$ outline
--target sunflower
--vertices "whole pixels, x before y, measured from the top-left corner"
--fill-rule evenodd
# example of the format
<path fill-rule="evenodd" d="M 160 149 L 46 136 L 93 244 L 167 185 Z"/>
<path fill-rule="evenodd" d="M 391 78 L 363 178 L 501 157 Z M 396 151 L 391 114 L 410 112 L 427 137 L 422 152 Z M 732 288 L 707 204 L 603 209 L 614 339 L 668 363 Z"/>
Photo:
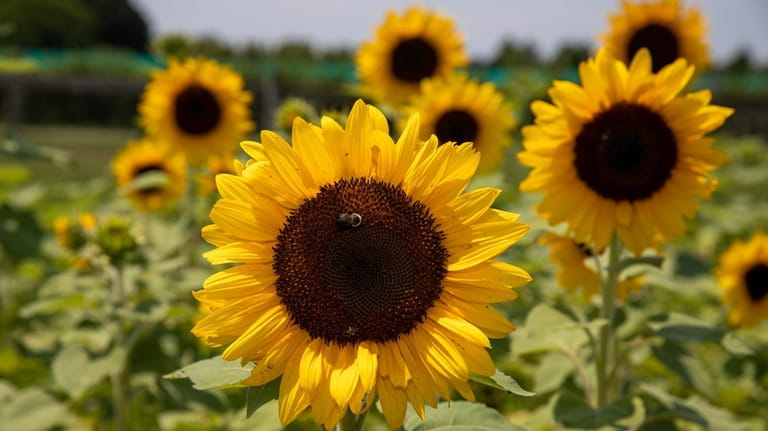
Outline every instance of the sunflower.
<path fill-rule="evenodd" d="M 209 346 L 229 345 L 222 355 L 225 360 L 251 361 L 256 365 L 243 384 L 260 386 L 280 377 L 279 413 L 282 423 L 288 424 L 310 405 L 316 422 L 330 429 L 348 410 L 356 415 L 368 409 L 378 395 L 387 423 L 395 429 L 402 423 L 408 401 L 423 418 L 425 404 L 436 405 L 438 395 L 448 400 L 452 387 L 467 399 L 474 399 L 468 383 L 469 373 L 492 375 L 495 368 L 486 350 L 490 345 L 487 337 L 503 337 L 514 327 L 489 304 L 516 298 L 513 288 L 531 280 L 526 271 L 494 259 L 525 234 L 529 226 L 516 221 L 518 215 L 490 208 L 500 190 L 486 188 L 463 193 L 480 160 L 471 144 L 439 146 L 434 136 L 425 142 L 418 141 L 418 116 L 412 117 L 396 144 L 389 136 L 385 116 L 377 109 L 358 100 L 351 110 L 345 130 L 326 116 L 318 127 L 297 118 L 293 125 L 292 146 L 270 130 L 261 134 L 262 143 L 246 142 L 241 146 L 253 158 L 246 164 L 236 163 L 237 175 L 218 175 L 217 184 L 222 197 L 210 213 L 214 223 L 202 229 L 204 238 L 217 247 L 204 255 L 212 264 L 241 263 L 212 275 L 194 295 L 212 311 L 191 330 Z"/>
<path fill-rule="evenodd" d="M 735 242 L 721 255 L 715 273 L 719 284 L 724 293 L 723 301 L 733 308 L 728 319 L 735 325 L 752 326 L 762 319 L 768 318 L 768 235 L 762 232 L 757 232 L 746 242 Z"/>
<path fill-rule="evenodd" d="M 56 240 L 60 247 L 68 251 L 77 251 L 87 243 L 88 236 L 92 234 L 96 226 L 96 218 L 91 212 L 85 212 L 79 214 L 77 222 L 66 216 L 59 216 L 55 218 L 53 224 Z"/>
<path fill-rule="evenodd" d="M 122 188 L 133 205 L 137 208 L 144 211 L 151 211 L 164 210 L 170 208 L 184 192 L 186 185 L 186 163 L 183 156 L 174 152 L 168 147 L 160 144 L 157 141 L 147 138 L 129 143 L 113 160 L 112 165 L 117 185 Z"/>
<path fill-rule="evenodd" d="M 704 135 L 720 126 L 734 110 L 710 104 L 711 95 L 708 90 L 679 95 L 695 70 L 681 58 L 656 74 L 652 74 L 650 54 L 643 48 L 628 67 L 604 50 L 599 51 L 596 57 L 580 64 L 579 71 L 583 86 L 557 80 L 548 92 L 554 104 L 534 100 L 531 106 L 536 124 L 522 128 L 525 150 L 518 155 L 521 162 L 533 169 L 520 185 L 521 191 L 544 193 L 536 211 L 553 225 L 568 221 L 568 235 L 594 249 L 604 249 L 615 232 L 628 249 L 635 254 L 681 235 L 685 229 L 684 217 L 693 217 L 698 207 L 696 198 L 708 198 L 717 182 L 709 177 L 710 171 L 727 161 L 724 153 L 711 147 L 714 140 Z"/>
<path fill-rule="evenodd" d="M 411 7 L 402 15 L 389 11 L 384 22 L 376 30 L 374 40 L 366 42 L 360 47 L 356 59 L 358 75 L 362 83 L 363 93 L 381 102 L 387 102 L 397 105 L 405 101 L 409 96 L 418 93 L 420 83 L 424 78 L 446 77 L 458 67 L 468 64 L 461 35 L 454 29 L 453 20 L 436 13 L 417 7 Z"/>
<path fill-rule="evenodd" d="M 600 285 L 600 277 L 596 270 L 590 265 L 590 261 L 595 259 L 595 254 L 600 255 L 602 251 L 596 252 L 589 247 L 570 238 L 553 233 L 546 233 L 539 238 L 538 244 L 550 246 L 550 263 L 560 265 L 556 277 L 559 285 L 565 290 L 569 292 L 581 289 L 585 298 L 599 293 Z M 632 277 L 618 282 L 616 297 L 624 302 L 629 292 L 636 290 L 640 287 L 641 277 Z"/>
<path fill-rule="evenodd" d="M 622 3 L 622 11 L 610 16 L 611 29 L 602 38 L 607 49 L 617 58 L 628 63 L 643 46 L 651 51 L 653 72 L 657 72 L 679 58 L 684 58 L 699 70 L 709 64 L 708 46 L 704 38 L 706 31 L 705 19 L 696 7 L 684 9 L 677 0 L 663 0 L 637 3 L 625 0 Z"/>
<path fill-rule="evenodd" d="M 492 83 L 482 83 L 469 79 L 465 73 L 451 75 L 448 79 L 439 78 L 424 80 L 420 94 L 414 97 L 409 105 L 404 108 L 405 113 L 419 113 L 422 123 L 421 138 L 425 140 L 432 134 L 436 135 L 440 144 L 447 142 L 457 143 L 472 142 L 476 150 L 481 153 L 479 172 L 486 173 L 499 165 L 504 151 L 511 143 L 510 133 L 517 123 L 512 114 L 512 106 L 506 103 L 502 94 L 498 92 Z"/>
<path fill-rule="evenodd" d="M 139 105 L 140 123 L 148 135 L 169 143 L 185 155 L 189 161 L 195 163 L 205 161 L 209 155 L 230 154 L 236 150 L 237 145 L 255 126 L 250 117 L 251 94 L 243 90 L 243 78 L 230 68 L 213 60 L 189 58 L 182 62 L 170 58 L 167 70 L 157 70 L 152 72 L 152 80 L 146 86 Z"/>

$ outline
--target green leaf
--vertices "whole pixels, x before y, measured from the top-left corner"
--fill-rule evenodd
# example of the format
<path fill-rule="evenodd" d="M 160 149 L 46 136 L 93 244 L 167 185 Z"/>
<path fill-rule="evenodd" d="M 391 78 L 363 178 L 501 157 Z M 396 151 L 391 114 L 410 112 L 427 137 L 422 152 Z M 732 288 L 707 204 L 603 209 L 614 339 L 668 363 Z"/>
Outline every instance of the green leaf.
<path fill-rule="evenodd" d="M 405 419 L 403 427 L 406 431 L 426 431 L 430 430 L 451 431 L 526 431 L 523 427 L 510 423 L 508 419 L 497 411 L 484 405 L 465 401 L 458 401 L 454 402 L 440 402 L 436 408 L 427 407 L 424 422 L 411 410 Z"/>
<path fill-rule="evenodd" d="M 555 404 L 553 413 L 554 417 L 557 422 L 570 428 L 592 429 L 599 428 L 616 424 L 621 421 L 632 417 L 635 413 L 636 407 L 631 399 L 627 398 L 617 400 L 597 409 L 589 405 L 582 397 L 567 393 L 563 393 L 558 398 Z"/>
<path fill-rule="evenodd" d="M 714 392 L 716 384 L 712 375 L 708 373 L 704 364 L 681 345 L 670 341 L 665 341 L 661 346 L 652 346 L 651 350 L 655 357 L 671 370 L 680 376 L 687 384 L 692 386 L 705 394 L 714 396 Z"/>
<path fill-rule="evenodd" d="M 728 410 L 718 407 L 712 405 L 704 399 L 697 396 L 693 396 L 687 400 L 687 404 L 700 413 L 706 420 L 708 428 L 712 430 L 719 430 L 740 431 L 746 429 L 747 425 L 737 421 L 735 416 Z"/>
<path fill-rule="evenodd" d="M 278 378 L 264 385 L 256 387 L 248 387 L 246 391 L 246 417 L 250 417 L 260 408 L 267 403 L 278 398 L 281 379 Z"/>
<path fill-rule="evenodd" d="M 89 355 L 82 346 L 76 345 L 69 345 L 60 351 L 53 360 L 52 367 L 52 373 L 54 381 L 61 389 L 65 391 L 70 398 L 75 399 L 80 398 L 86 390 L 98 382 L 104 376 L 97 376 L 90 372 L 85 372 L 90 361 Z"/>
<path fill-rule="evenodd" d="M 720 342 L 723 336 L 723 330 L 713 326 L 699 319 L 686 315 L 678 313 L 670 313 L 666 321 L 650 323 L 649 326 L 656 334 L 667 339 L 679 342 L 703 342 L 707 341 Z"/>
<path fill-rule="evenodd" d="M 706 419 L 695 407 L 690 405 L 683 399 L 670 395 L 663 390 L 649 385 L 641 384 L 639 389 L 648 394 L 657 401 L 674 416 L 680 418 L 705 426 L 709 425 Z"/>
<path fill-rule="evenodd" d="M 527 397 L 534 396 L 535 394 L 524 389 L 511 377 L 505 374 L 501 371 L 497 369 L 495 374 L 492 376 L 484 376 L 473 373 L 470 373 L 470 379 L 474 381 L 496 389 L 504 391 L 510 394 L 514 394 Z"/>
<path fill-rule="evenodd" d="M 114 349 L 102 358 L 92 359 L 82 345 L 72 344 L 61 350 L 54 359 L 52 365 L 52 372 L 55 383 L 73 399 L 78 399 L 90 388 L 111 374 L 118 372 L 124 367 L 125 355 L 122 346 Z"/>
<path fill-rule="evenodd" d="M 82 310 L 86 304 L 86 297 L 81 293 L 74 294 L 53 298 L 43 298 L 28 304 L 20 310 L 19 315 L 23 318 L 28 318 L 40 315 L 53 314 L 61 311 L 74 310 Z"/>
<path fill-rule="evenodd" d="M 157 169 L 159 170 L 154 170 L 148 171 L 139 175 L 132 180 L 130 184 L 125 187 L 124 191 L 128 193 L 136 191 L 159 189 L 167 186 L 170 182 L 170 177 L 164 171 Z"/>
<path fill-rule="evenodd" d="M 0 207 L 0 248 L 5 250 L 4 256 L 9 259 L 18 262 L 24 259 L 38 256 L 40 251 L 40 245 L 43 235 L 43 231 L 37 221 L 36 215 L 30 211 L 16 208 L 7 204 L 2 204 Z"/>
<path fill-rule="evenodd" d="M 171 373 L 162 376 L 167 379 L 174 379 L 189 378 L 192 382 L 194 388 L 201 390 L 226 387 L 235 386 L 250 375 L 250 370 L 254 365 L 250 363 L 242 366 L 239 361 L 225 361 L 219 356 L 195 362 Z"/>
<path fill-rule="evenodd" d="M 745 341 L 738 337 L 738 336 L 735 332 L 731 331 L 726 333 L 722 340 L 722 344 L 725 349 L 730 353 L 736 355 L 753 355 L 755 352 L 753 348 L 748 345 Z"/>
<path fill-rule="evenodd" d="M 652 266 L 660 269 L 664 262 L 664 256 L 641 256 L 639 257 L 630 257 L 622 259 L 618 262 L 617 262 L 615 266 L 619 273 L 624 270 L 633 265 L 643 264 Z"/>
<path fill-rule="evenodd" d="M 574 370 L 574 364 L 569 358 L 562 354 L 558 353 L 549 353 L 544 356 L 539 364 L 534 370 L 534 387 L 538 392 L 543 393 L 558 390 L 567 378 Z"/>
<path fill-rule="evenodd" d="M 669 394 L 660 388 L 645 384 L 640 384 L 639 388 L 643 392 L 647 394 L 657 401 L 673 416 L 690 421 L 713 430 L 725 429 L 732 430 L 737 430 L 727 425 L 736 425 L 731 423 L 721 427 L 713 427 L 709 416 L 714 419 L 722 418 L 722 412 L 715 408 L 700 401 L 692 403 Z"/>
<path fill-rule="evenodd" d="M 587 342 L 588 337 L 582 325 L 566 314 L 546 304 L 542 304 L 537 306 L 529 312 L 524 325 L 512 334 L 512 349 L 517 355 L 550 350 L 563 350 L 574 351 Z"/>
<path fill-rule="evenodd" d="M 57 427 L 68 429 L 74 424 L 74 418 L 64 405 L 58 402 L 40 388 L 32 387 L 10 393 L 4 393 L 0 401 L 0 422 L 2 429 L 32 431 L 40 431 L 47 430 Z"/>

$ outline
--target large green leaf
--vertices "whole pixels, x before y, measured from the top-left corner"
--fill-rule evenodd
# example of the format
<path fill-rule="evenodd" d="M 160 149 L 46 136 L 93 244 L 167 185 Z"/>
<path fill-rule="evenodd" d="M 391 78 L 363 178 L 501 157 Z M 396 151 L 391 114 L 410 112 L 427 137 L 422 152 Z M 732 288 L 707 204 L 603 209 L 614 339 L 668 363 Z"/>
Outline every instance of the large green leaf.
<path fill-rule="evenodd" d="M 563 383 L 574 370 L 574 363 L 565 355 L 558 353 L 550 353 L 543 356 L 533 372 L 533 376 L 535 384 L 534 388 L 538 392 L 544 393 L 560 389 Z"/>
<path fill-rule="evenodd" d="M 67 425 L 74 425 L 74 416 L 67 410 L 65 406 L 54 399 L 40 388 L 34 387 L 16 391 L 11 387 L 6 385 L 0 395 L 0 428 L 5 430 L 34 431 L 48 430 L 58 426 L 68 429 Z"/>
<path fill-rule="evenodd" d="M 241 365 L 239 361 L 225 361 L 219 356 L 195 362 L 171 373 L 162 376 L 167 379 L 172 379 L 189 378 L 192 382 L 194 388 L 201 390 L 226 387 L 235 386 L 250 375 L 250 369 L 254 366 L 251 364 Z"/>
<path fill-rule="evenodd" d="M 562 350 L 575 351 L 589 340 L 588 336 L 586 331 L 595 331 L 597 327 L 605 322 L 597 321 L 590 323 L 591 327 L 586 327 L 568 315 L 546 304 L 542 304 L 537 306 L 529 312 L 524 325 L 512 334 L 513 350 L 516 354 L 524 354 L 550 350 Z"/>
<path fill-rule="evenodd" d="M 32 212 L 24 209 L 20 209 L 6 204 L 0 204 L 0 248 L 5 250 L 4 256 L 16 263 L 26 258 L 38 256 L 43 233 L 42 229 L 38 223 L 36 215 Z"/>
<path fill-rule="evenodd" d="M 497 369 L 495 374 L 492 376 L 484 376 L 472 373 L 470 375 L 471 380 L 508 393 L 527 397 L 534 396 L 535 393 L 525 390 L 511 377 Z"/>
<path fill-rule="evenodd" d="M 704 341 L 718 342 L 723 338 L 723 330 L 694 317 L 678 313 L 670 313 L 665 321 L 652 323 L 648 326 L 653 330 L 655 334 L 667 339 L 679 342 L 706 342 Z"/>
<path fill-rule="evenodd" d="M 755 350 L 751 347 L 749 343 L 738 336 L 735 331 L 731 331 L 726 333 L 722 340 L 722 344 L 725 349 L 730 353 L 736 355 L 751 355 L 755 353 Z"/>
<path fill-rule="evenodd" d="M 523 427 L 513 424 L 497 411 L 481 404 L 464 401 L 442 402 L 435 408 L 427 407 L 424 422 L 411 410 L 403 423 L 403 428 L 407 431 L 426 431 L 430 430 L 451 431 L 526 431 Z"/>
<path fill-rule="evenodd" d="M 711 430 L 721 430 L 738 431 L 746 429 L 747 425 L 737 421 L 733 414 L 727 410 L 712 405 L 705 400 L 697 396 L 692 397 L 688 399 L 682 399 L 671 395 L 667 393 L 662 389 L 650 385 L 640 384 L 640 390 L 652 397 L 662 405 L 672 415 L 693 422 Z"/>
<path fill-rule="evenodd" d="M 599 408 L 595 408 L 590 405 L 581 397 L 566 392 L 561 394 L 556 401 L 553 412 L 555 421 L 569 428 L 586 429 L 595 429 L 604 427 L 617 425 L 621 422 L 636 416 L 636 411 L 639 407 L 630 399 L 626 398 L 617 400 Z"/>
<path fill-rule="evenodd" d="M 690 353 L 683 345 L 670 341 L 666 341 L 662 344 L 652 346 L 651 350 L 655 357 L 684 380 L 689 385 L 693 386 L 702 393 L 711 396 L 715 396 L 716 383 L 714 377 L 701 360 Z"/>
<path fill-rule="evenodd" d="M 72 344 L 61 350 L 54 359 L 52 365 L 53 381 L 73 399 L 78 399 L 90 388 L 111 374 L 121 371 L 124 365 L 125 356 L 122 346 L 112 350 L 109 354 L 99 358 L 93 359 L 82 345 Z"/>

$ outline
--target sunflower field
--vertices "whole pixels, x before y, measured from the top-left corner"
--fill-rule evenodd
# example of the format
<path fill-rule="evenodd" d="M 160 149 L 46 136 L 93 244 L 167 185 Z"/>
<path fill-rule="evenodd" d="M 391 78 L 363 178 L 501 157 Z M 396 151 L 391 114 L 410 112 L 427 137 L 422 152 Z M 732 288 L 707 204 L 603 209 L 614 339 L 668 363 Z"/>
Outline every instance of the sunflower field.
<path fill-rule="evenodd" d="M 354 55 L 311 62 L 298 44 L 272 58 L 257 50 L 240 56 L 170 37 L 155 43 L 156 55 L 91 50 L 21 50 L 12 46 L 27 21 L 5 23 L 19 1 L 0 6 L 0 87 L 4 99 L 0 148 L 0 430 L 212 431 L 216 430 L 517 431 L 596 430 L 657 431 L 768 431 L 768 69 L 752 68 L 730 82 L 712 68 L 704 14 L 678 0 L 624 0 L 611 10 L 597 45 L 564 68 L 473 64 L 454 16 L 421 6 L 387 10 Z M 91 94 L 88 103 L 68 104 L 52 88 Z M 91 118 L 84 124 L 46 122 L 47 116 Z M 18 122 L 23 100 L 38 118 Z M 63 2 L 51 2 L 63 20 L 82 16 L 66 15 Z M 723 83 L 747 82 L 738 93 Z"/>

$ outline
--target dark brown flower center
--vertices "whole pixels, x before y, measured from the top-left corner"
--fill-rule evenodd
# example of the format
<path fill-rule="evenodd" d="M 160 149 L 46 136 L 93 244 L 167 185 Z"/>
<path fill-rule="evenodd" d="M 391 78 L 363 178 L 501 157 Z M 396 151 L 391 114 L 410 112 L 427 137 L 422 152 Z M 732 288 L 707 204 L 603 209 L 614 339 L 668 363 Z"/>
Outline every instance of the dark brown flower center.
<path fill-rule="evenodd" d="M 222 115 L 222 110 L 215 96 L 211 91 L 204 87 L 199 85 L 190 85 L 177 95 L 174 104 L 174 113 L 177 126 L 185 133 L 193 135 L 202 135 L 214 130 L 219 123 Z"/>
<path fill-rule="evenodd" d="M 650 52 L 652 60 L 652 69 L 654 73 L 659 71 L 665 66 L 674 62 L 680 56 L 679 42 L 679 38 L 669 27 L 659 24 L 648 24 L 635 32 L 630 39 L 628 46 L 628 60 L 630 61 L 641 48 L 646 47 Z"/>
<path fill-rule="evenodd" d="M 744 279 L 747 292 L 750 298 L 754 302 L 758 302 L 768 296 L 768 265 L 764 263 L 760 263 L 753 266 L 746 272 Z"/>
<path fill-rule="evenodd" d="M 475 142 L 479 129 L 478 123 L 471 114 L 463 110 L 450 110 L 443 113 L 438 119 L 435 124 L 435 132 L 440 143 L 451 141 L 458 144 L 466 142 Z"/>
<path fill-rule="evenodd" d="M 394 76 L 401 80 L 416 83 L 420 82 L 422 79 L 433 76 L 438 67 L 438 58 L 437 53 L 433 46 L 427 41 L 418 37 L 400 41 L 395 47 L 392 53 L 391 71 Z"/>
<path fill-rule="evenodd" d="M 333 184 L 322 187 L 317 195 L 305 201 L 291 213 L 280 232 L 274 251 L 274 271 L 278 276 L 276 284 L 277 293 L 294 322 L 313 337 L 343 345 L 369 340 L 379 342 L 391 341 L 408 332 L 424 320 L 427 312 L 442 293 L 442 281 L 446 273 L 447 251 L 443 245 L 444 236 L 426 206 L 410 197 L 400 188 L 388 183 L 366 178 L 340 179 Z"/>
<path fill-rule="evenodd" d="M 578 176 L 589 188 L 602 197 L 616 201 L 634 201 L 648 198 L 663 187 L 669 178 L 677 162 L 677 145 L 675 136 L 662 117 L 645 106 L 628 103 L 620 103 L 597 115 L 589 123 L 585 124 L 576 138 L 574 163 Z"/>

